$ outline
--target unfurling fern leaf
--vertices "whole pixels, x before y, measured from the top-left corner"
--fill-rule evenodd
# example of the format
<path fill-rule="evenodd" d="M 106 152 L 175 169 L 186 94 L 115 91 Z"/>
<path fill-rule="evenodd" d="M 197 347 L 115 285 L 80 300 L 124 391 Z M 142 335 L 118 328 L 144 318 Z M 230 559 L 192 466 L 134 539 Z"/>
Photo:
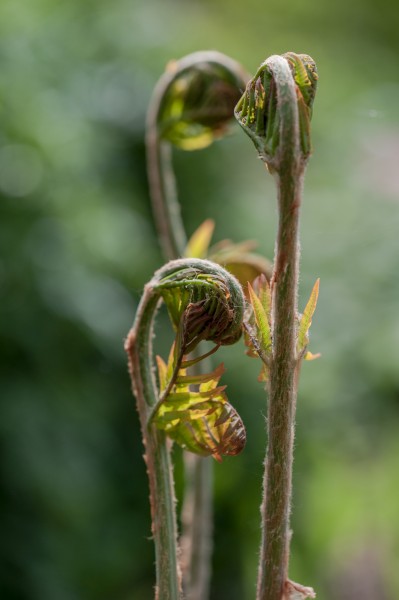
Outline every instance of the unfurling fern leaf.
<path fill-rule="evenodd" d="M 245 332 L 244 336 L 247 349 L 247 355 L 255 358 L 259 357 L 262 361 L 262 366 L 261 371 L 258 377 L 258 381 L 263 382 L 268 381 L 269 375 L 269 365 L 272 352 L 271 317 L 271 295 L 269 283 L 264 275 L 260 275 L 254 282 L 254 287 L 248 284 L 250 303 L 248 306 L 245 321 Z"/>
<path fill-rule="evenodd" d="M 219 461 L 222 455 L 234 455 L 239 453 L 245 445 L 245 428 L 238 414 L 227 400 L 224 386 L 218 386 L 223 370 L 222 365 L 209 374 L 192 375 L 187 372 L 189 368 L 214 352 L 221 346 L 235 343 L 241 336 L 245 301 L 240 284 L 233 276 L 220 266 L 209 261 L 197 259 L 180 259 L 169 263 L 157 271 L 147 286 L 137 313 L 136 322 L 126 344 L 132 358 L 131 369 L 135 391 L 143 389 L 146 406 L 146 428 L 155 427 L 162 430 L 172 439 L 188 450 L 204 456 L 212 455 Z M 142 339 L 150 339 L 154 318 L 161 299 L 165 302 L 176 337 L 166 365 L 161 358 L 157 358 L 159 380 L 158 390 L 151 370 L 152 353 L 149 345 L 145 353 L 141 351 L 144 347 Z M 187 358 L 202 340 L 215 343 L 214 348 L 202 356 Z"/>
<path fill-rule="evenodd" d="M 224 371 L 223 364 L 219 365 L 215 370 L 207 374 L 193 375 L 187 374 L 184 361 L 181 361 L 181 367 L 177 370 L 174 364 L 176 354 L 173 346 L 167 364 L 157 355 L 160 395 L 167 393 L 152 419 L 159 429 L 163 429 L 167 435 L 185 449 L 200 455 L 207 456 L 212 455 L 216 460 L 221 461 L 221 455 L 236 455 L 244 448 L 246 439 L 245 428 L 236 410 L 229 404 L 225 392 L 225 386 L 218 386 L 219 380 Z"/>

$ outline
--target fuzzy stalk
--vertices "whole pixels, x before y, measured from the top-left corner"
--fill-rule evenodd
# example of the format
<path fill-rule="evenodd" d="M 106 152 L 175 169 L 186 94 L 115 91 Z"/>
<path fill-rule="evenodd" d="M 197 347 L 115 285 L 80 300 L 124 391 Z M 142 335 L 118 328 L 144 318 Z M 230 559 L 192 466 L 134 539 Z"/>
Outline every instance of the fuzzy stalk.
<path fill-rule="evenodd" d="M 159 241 L 165 260 L 172 260 L 183 256 L 185 247 L 187 243 L 187 238 L 181 218 L 180 207 L 178 202 L 175 178 L 172 163 L 172 149 L 170 144 L 160 138 L 157 122 L 160 98 L 156 94 L 150 107 L 147 118 L 147 134 L 146 138 L 147 154 L 147 167 L 153 211 L 157 228 Z"/>
<path fill-rule="evenodd" d="M 262 537 L 258 577 L 257 600 L 281 600 L 287 597 L 290 533 L 290 513 L 291 507 L 293 450 L 297 386 L 296 386 L 298 363 L 296 352 L 297 304 L 299 264 L 299 215 L 304 172 L 306 161 L 301 151 L 296 87 L 287 62 L 279 56 L 269 62 L 276 82 L 280 120 L 280 142 L 272 167 L 277 182 L 279 220 L 271 285 L 272 295 L 272 332 L 273 346 L 268 387 L 269 396 L 267 425 L 268 433 L 268 445 L 265 462 L 264 483 L 264 495 L 261 508 L 262 522 Z"/>
<path fill-rule="evenodd" d="M 212 545 L 211 539 L 212 525 L 212 459 L 191 455 L 184 451 L 183 458 L 185 477 L 185 486 L 182 513 L 182 523 L 183 531 L 181 536 L 183 585 L 186 595 L 191 600 L 207 600 L 209 593 Z M 172 162 L 172 148 L 169 142 L 163 141 L 160 137 L 157 125 L 159 106 L 163 94 L 170 83 L 169 76 L 166 81 L 162 79 L 156 88 L 147 118 L 147 165 L 152 205 L 158 233 L 158 237 L 165 260 L 172 260 L 183 256 L 187 240 L 185 229 L 182 220 Z M 201 366 L 197 365 L 195 371 Z"/>
<path fill-rule="evenodd" d="M 191 419 L 190 411 L 185 411 L 172 417 L 173 427 L 159 415 L 168 400 L 165 393 L 173 384 L 163 386 L 161 373 L 158 387 L 155 377 L 152 352 L 153 324 L 159 303 L 165 301 L 176 336 L 173 348 L 170 381 L 175 381 L 184 357 L 195 349 L 201 341 L 214 342 L 214 348 L 196 361 L 209 355 L 221 346 L 236 343 L 241 336 L 245 301 L 242 289 L 238 281 L 221 266 L 206 260 L 194 259 L 179 259 L 168 263 L 158 270 L 146 286 L 138 308 L 134 324 L 126 340 L 125 347 L 129 360 L 129 369 L 140 419 L 150 486 L 150 498 L 153 534 L 155 544 L 157 584 L 155 600 L 181 600 L 180 574 L 173 479 L 169 452 L 170 443 L 161 431 L 167 431 L 169 437 L 184 447 L 205 456 L 235 455 L 241 451 L 245 444 L 245 429 L 239 416 L 223 394 L 217 402 L 217 387 L 214 406 L 209 407 L 200 421 L 195 422 L 196 416 Z M 198 406 L 198 395 L 193 400 Z M 220 395 L 224 388 L 219 386 Z"/>
<path fill-rule="evenodd" d="M 290 514 L 292 486 L 293 445 L 294 437 L 296 398 L 296 374 L 297 364 L 295 348 L 296 342 L 296 326 L 299 248 L 298 233 L 300 198 L 302 179 L 295 173 L 285 173 L 282 177 L 278 177 L 280 220 L 276 248 L 275 265 L 273 277 L 273 356 L 270 366 L 268 417 L 268 442 L 264 478 L 264 496 L 261 509 L 262 519 L 262 538 L 258 584 L 258 600 L 281 600 L 288 573 L 290 534 Z"/>
<path fill-rule="evenodd" d="M 152 352 L 151 344 L 153 324 L 159 299 L 151 293 L 151 289 L 147 286 L 134 325 L 127 338 L 125 348 L 128 355 L 129 367 L 133 391 L 136 398 L 145 452 L 144 458 L 146 463 L 149 481 L 152 524 L 152 531 L 155 547 L 156 579 L 157 583 L 156 587 L 155 600 L 181 600 L 181 577 L 178 559 L 177 530 L 175 511 L 175 498 L 169 446 L 164 434 L 153 425 L 147 426 L 151 408 L 157 401 L 156 388 L 151 364 Z"/>
<path fill-rule="evenodd" d="M 162 104 L 172 85 L 181 74 L 203 63 L 220 66 L 237 79 L 244 81 L 247 76 L 235 61 L 218 52 L 196 52 L 174 63 L 161 78 L 155 88 L 147 115 L 147 132 L 146 136 L 147 158 L 147 169 L 153 212 L 156 224 L 160 246 L 165 260 L 173 260 L 183 256 L 187 242 L 187 237 L 182 219 L 172 161 L 172 144 L 161 136 L 159 125 L 161 118 Z M 209 587 L 211 571 L 212 537 L 212 479 L 213 467 L 211 459 L 190 455 L 185 452 L 183 456 L 185 476 L 185 486 L 182 513 L 182 526 L 183 530 L 181 538 L 183 583 L 184 592 L 190 600 L 206 600 L 209 595 Z M 193 369 L 200 372 L 201 363 Z"/>
<path fill-rule="evenodd" d="M 184 452 L 183 456 L 185 477 L 185 488 L 182 513 L 183 532 L 181 537 L 183 581 L 185 591 L 191 600 L 205 600 L 208 596 L 210 573 L 210 559 L 212 548 L 210 537 L 212 526 L 210 522 L 212 511 L 212 461 Z M 147 168 L 153 212 L 156 224 L 160 246 L 165 260 L 172 260 L 183 256 L 187 238 L 181 216 L 172 161 L 172 148 L 170 143 L 161 139 L 158 128 L 158 119 L 161 100 L 172 79 L 168 76 L 164 77 L 155 89 L 152 101 L 147 116 L 147 133 L 146 137 L 147 157 Z"/>

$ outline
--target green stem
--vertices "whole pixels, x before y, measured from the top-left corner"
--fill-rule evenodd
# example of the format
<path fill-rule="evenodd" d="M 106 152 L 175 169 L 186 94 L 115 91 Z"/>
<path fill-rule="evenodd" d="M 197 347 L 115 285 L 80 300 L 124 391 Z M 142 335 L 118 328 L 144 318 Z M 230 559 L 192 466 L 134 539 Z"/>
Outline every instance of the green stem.
<path fill-rule="evenodd" d="M 257 600 L 287 600 L 297 592 L 304 597 L 314 597 L 313 589 L 288 581 L 290 534 L 289 522 L 291 503 L 293 448 L 297 386 L 297 382 L 302 355 L 297 356 L 296 348 L 297 328 L 297 300 L 299 261 L 299 216 L 303 179 L 306 163 L 311 153 L 310 120 L 318 79 L 316 65 L 311 56 L 289 52 L 282 56 L 273 55 L 262 63 L 237 105 L 235 111 L 236 118 L 245 132 L 252 140 L 260 157 L 277 178 L 279 221 L 271 286 L 271 321 L 272 349 L 269 344 L 263 348 L 260 340 L 258 354 L 267 367 L 269 400 L 267 425 L 268 431 L 268 445 L 265 463 L 263 500 L 261 509 L 262 521 L 262 537 L 258 577 Z"/>
<path fill-rule="evenodd" d="M 293 449 L 296 397 L 295 373 L 297 363 L 295 354 L 299 247 L 298 240 L 298 227 L 301 184 L 293 177 L 284 176 L 279 182 L 280 198 L 281 205 L 285 205 L 280 217 L 273 285 L 273 356 L 270 366 L 268 418 L 268 444 L 264 482 L 264 498 L 262 506 L 263 531 L 258 586 L 258 600 L 281 600 L 285 583 L 288 579 L 288 571 L 290 532 L 289 521 L 291 500 Z"/>
<path fill-rule="evenodd" d="M 180 206 L 177 199 L 177 193 L 175 179 L 172 164 L 172 149 L 169 143 L 160 139 L 157 123 L 162 92 L 169 86 L 161 79 L 162 89 L 157 88 L 148 112 L 146 146 L 147 144 L 147 169 L 154 216 L 156 223 L 160 245 L 165 259 L 170 261 L 183 255 L 187 240 L 180 213 Z"/>
<path fill-rule="evenodd" d="M 160 297 L 153 294 L 151 288 L 147 287 L 140 305 L 134 325 L 127 338 L 125 346 L 129 361 L 129 369 L 134 393 L 136 397 L 145 451 L 145 459 L 149 479 L 152 528 L 155 546 L 157 586 L 155 600 L 178 600 L 182 598 L 177 543 L 177 529 L 175 513 L 175 499 L 169 447 L 164 434 L 153 425 L 146 427 L 151 408 L 157 401 L 157 394 L 152 367 L 152 350 L 151 345 L 153 322 Z"/>
<path fill-rule="evenodd" d="M 185 489 L 182 513 L 182 522 L 183 530 L 181 542 L 182 550 L 182 566 L 184 590 L 190 600 L 206 600 L 209 593 L 210 567 L 212 546 L 210 539 L 212 528 L 212 460 L 192 455 L 184 452 Z M 147 169 L 154 216 L 156 223 L 160 245 L 165 259 L 169 260 L 178 258 L 183 255 L 187 242 L 187 238 L 181 216 L 172 161 L 172 148 L 169 143 L 160 139 L 158 128 L 159 109 L 163 96 L 174 77 L 165 74 L 155 89 L 152 102 L 147 115 Z"/>
<path fill-rule="evenodd" d="M 191 105 L 187 107 L 190 121 L 197 119 L 196 127 L 208 131 L 208 140 L 205 145 L 200 145 L 196 148 L 204 147 L 221 134 L 229 120 L 233 117 L 233 107 L 238 98 L 240 86 L 245 86 L 246 74 L 238 63 L 221 53 L 213 51 L 194 53 L 172 63 L 160 79 L 154 90 L 147 116 L 147 133 L 146 137 L 147 155 L 147 167 L 151 199 L 160 243 L 165 259 L 172 260 L 184 255 L 187 239 L 181 216 L 172 162 L 172 149 L 170 141 L 161 137 L 159 126 L 162 115 L 163 104 L 174 83 L 181 77 L 205 66 L 214 70 L 208 82 L 211 88 L 208 92 L 215 94 L 216 90 L 218 95 L 211 100 L 201 97 L 209 103 L 204 106 Z M 193 90 L 195 98 L 199 90 Z M 238 95 L 231 98 L 232 91 Z M 207 85 L 205 79 L 201 85 Z"/>
<path fill-rule="evenodd" d="M 159 128 L 160 114 L 163 100 L 169 88 L 182 72 L 202 63 L 213 63 L 220 66 L 244 80 L 244 73 L 236 62 L 217 52 L 197 52 L 175 63 L 175 68 L 164 74 L 155 88 L 147 116 L 147 166 L 151 200 L 160 244 L 165 260 L 173 260 L 183 255 L 188 241 L 182 220 L 172 162 L 172 147 L 169 142 L 161 139 Z M 185 454 L 184 459 L 186 481 L 182 514 L 183 533 L 182 538 L 182 561 L 184 590 L 190 600 L 206 600 L 209 594 L 209 588 L 212 545 L 210 540 L 212 528 L 212 460 Z"/>
<path fill-rule="evenodd" d="M 181 538 L 183 579 L 185 592 L 191 600 L 205 600 L 208 596 L 208 582 L 210 578 L 210 569 L 211 545 L 208 538 L 212 528 L 210 522 L 212 511 L 212 461 L 184 452 L 185 489 L 182 516 L 183 533 Z M 183 255 L 187 242 L 187 238 L 181 217 L 180 207 L 178 202 L 176 185 L 172 162 L 172 148 L 170 143 L 161 140 L 158 129 L 158 120 L 161 101 L 173 78 L 167 74 L 157 83 L 147 117 L 147 167 L 153 211 L 163 256 L 167 260 L 175 259 Z M 197 573 L 202 574 L 199 579 Z M 201 591 L 199 596 L 196 590 Z"/>
<path fill-rule="evenodd" d="M 290 534 L 290 518 L 292 482 L 293 447 L 296 398 L 296 379 L 295 374 L 298 364 L 296 353 L 297 296 L 299 264 L 299 243 L 298 232 L 302 185 L 305 163 L 299 147 L 299 128 L 296 89 L 287 61 L 275 56 L 275 61 L 271 62 L 276 80 L 280 115 L 280 145 L 273 167 L 276 173 L 278 192 L 279 222 L 272 282 L 272 324 L 273 352 L 270 364 L 268 418 L 268 443 L 264 479 L 264 497 L 261 509 L 262 517 L 262 539 L 258 581 L 257 600 L 282 600 L 288 577 Z"/>
<path fill-rule="evenodd" d="M 152 350 L 153 322 L 160 301 L 164 300 L 176 333 L 175 346 L 178 354 L 173 358 L 179 362 L 184 347 L 194 350 L 201 340 L 214 342 L 215 346 L 234 344 L 241 335 L 245 301 L 241 287 L 236 279 L 220 266 L 209 261 L 197 259 L 179 259 L 168 263 L 156 272 L 150 282 L 145 287 L 133 327 L 128 336 L 125 346 L 129 360 L 129 369 L 140 419 L 150 486 L 150 500 L 156 556 L 156 571 L 157 577 L 156 600 L 179 600 L 181 596 L 178 556 L 174 490 L 168 440 L 150 420 L 159 395 L 154 375 Z M 187 436 L 185 420 L 181 423 L 184 433 L 173 439 L 181 439 L 181 444 L 190 449 L 190 432 L 193 436 L 194 448 L 204 454 L 237 454 L 245 445 L 245 432 L 241 419 L 227 402 L 220 407 L 229 410 L 231 428 L 226 430 L 229 435 L 224 437 L 222 432 L 211 433 L 212 427 L 205 419 L 206 431 L 213 443 L 210 447 L 204 439 L 199 441 L 189 426 Z M 203 330 L 198 330 L 198 315 L 203 319 Z"/>

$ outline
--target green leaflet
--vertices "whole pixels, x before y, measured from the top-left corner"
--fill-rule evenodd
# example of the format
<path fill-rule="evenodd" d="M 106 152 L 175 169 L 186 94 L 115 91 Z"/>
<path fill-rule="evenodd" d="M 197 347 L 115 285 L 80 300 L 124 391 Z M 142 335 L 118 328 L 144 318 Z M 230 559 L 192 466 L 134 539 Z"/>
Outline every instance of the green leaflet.
<path fill-rule="evenodd" d="M 185 256 L 189 258 L 206 258 L 207 256 L 210 243 L 214 230 L 215 224 L 213 220 L 207 219 L 199 226 L 190 238 L 185 249 Z"/>
<path fill-rule="evenodd" d="M 263 362 L 262 368 L 258 378 L 259 382 L 264 382 L 268 380 L 269 376 L 269 360 L 272 354 L 271 315 L 271 293 L 269 284 L 265 276 L 260 276 L 255 280 L 254 287 L 248 286 L 251 306 L 251 310 L 247 311 L 245 318 L 244 340 L 247 347 L 246 354 L 251 357 L 260 357 Z M 320 357 L 320 353 L 314 354 L 306 350 L 309 340 L 309 330 L 311 325 L 317 302 L 319 289 L 319 278 L 314 286 L 304 312 L 299 319 L 297 341 L 297 354 L 299 359 L 303 358 L 304 360 L 311 361 Z"/>
<path fill-rule="evenodd" d="M 251 306 L 246 315 L 245 324 L 244 340 L 247 347 L 247 355 L 255 358 L 260 357 L 263 363 L 257 381 L 264 382 L 268 381 L 269 375 L 269 362 L 272 352 L 271 317 L 270 319 L 271 305 L 271 293 L 269 283 L 264 275 L 260 275 L 254 282 L 254 288 L 248 283 L 248 289 Z"/>
<path fill-rule="evenodd" d="M 300 320 L 298 328 L 297 347 L 297 352 L 300 356 L 304 351 L 309 341 L 308 333 L 312 322 L 312 318 L 316 308 L 319 291 L 319 285 L 320 279 L 317 279 L 312 290 L 310 297 L 303 313 Z M 305 359 L 310 360 L 313 358 L 317 358 L 317 355 L 310 355 L 310 357 L 305 356 Z"/>
<path fill-rule="evenodd" d="M 313 105 L 317 87 L 318 76 L 315 62 L 309 55 L 303 54 L 296 54 L 292 52 L 287 52 L 282 56 L 287 59 L 291 66 L 293 71 L 295 81 L 299 88 L 305 103 L 309 111 L 309 118 L 312 114 Z"/>
<path fill-rule="evenodd" d="M 249 294 L 255 318 L 255 324 L 258 342 L 259 342 L 260 348 L 265 355 L 270 354 L 272 343 L 271 333 L 269 320 L 270 306 L 270 294 L 268 295 L 263 281 L 259 286 L 259 297 L 254 291 L 251 285 L 249 283 L 248 286 Z M 268 287 L 267 281 L 264 277 L 264 280 Z"/>
<path fill-rule="evenodd" d="M 256 282 L 255 287 L 257 290 L 258 296 L 265 312 L 267 316 L 268 321 L 270 324 L 271 302 L 271 292 L 269 282 L 265 276 L 261 275 Z"/>
<path fill-rule="evenodd" d="M 314 354 L 309 351 L 307 351 L 304 356 L 304 360 L 308 361 L 312 361 L 317 359 L 320 358 L 321 354 L 319 353 Z"/>
<path fill-rule="evenodd" d="M 157 357 L 160 393 L 160 397 L 167 392 L 153 417 L 152 422 L 185 449 L 203 456 L 212 456 L 220 462 L 222 455 L 235 455 L 242 451 L 245 445 L 246 437 L 245 429 L 240 417 L 233 407 L 229 404 L 225 392 L 225 386 L 218 386 L 219 380 L 224 371 L 224 367 L 220 364 L 212 373 L 197 375 L 190 375 L 185 368 L 176 369 L 176 353 L 172 346 L 167 365 L 161 358 Z M 174 380 L 169 379 L 174 376 Z"/>
<path fill-rule="evenodd" d="M 312 150 L 310 131 L 310 120 L 312 115 L 312 111 L 317 85 L 318 77 L 315 64 L 313 60 L 310 56 L 301 54 L 298 55 L 292 52 L 289 52 L 283 55 L 288 61 L 292 69 L 295 81 L 298 87 L 299 92 L 297 97 L 298 105 L 298 111 L 301 146 L 305 156 L 309 156 Z"/>

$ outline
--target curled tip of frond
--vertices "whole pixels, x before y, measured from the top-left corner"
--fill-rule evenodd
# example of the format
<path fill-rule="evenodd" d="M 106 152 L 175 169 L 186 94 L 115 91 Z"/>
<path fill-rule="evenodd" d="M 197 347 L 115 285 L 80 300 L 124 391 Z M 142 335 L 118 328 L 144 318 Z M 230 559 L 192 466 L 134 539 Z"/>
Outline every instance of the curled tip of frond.
<path fill-rule="evenodd" d="M 150 285 L 157 289 L 166 304 L 173 325 L 178 334 L 178 342 L 182 353 L 186 354 L 192 351 L 202 340 L 211 341 L 219 345 L 227 345 L 235 343 L 241 335 L 245 301 L 242 289 L 235 277 L 219 265 L 206 260 L 198 259 L 180 259 L 170 262 L 155 273 Z"/>
<path fill-rule="evenodd" d="M 208 52 L 196 52 L 168 65 L 166 72 L 161 79 L 154 96 L 159 104 L 157 114 L 157 126 L 160 137 L 185 150 L 194 150 L 206 147 L 223 134 L 234 115 L 234 108 L 246 84 L 248 78 L 242 67 L 235 61 L 221 53 L 210 51 Z"/>
<path fill-rule="evenodd" d="M 290 84 L 289 78 L 292 78 L 296 93 L 297 115 L 296 121 L 299 127 L 299 141 L 302 154 L 305 159 L 311 154 L 310 129 L 310 121 L 317 83 L 317 75 L 316 64 L 310 56 L 289 52 L 281 56 L 272 56 L 262 63 L 255 75 L 248 83 L 244 93 L 235 108 L 235 116 L 241 126 L 253 142 L 261 158 L 270 166 L 276 166 L 276 160 L 281 149 L 282 127 L 289 114 L 286 110 L 287 94 L 287 88 Z"/>
<path fill-rule="evenodd" d="M 203 456 L 212 456 L 220 462 L 222 455 L 236 455 L 244 448 L 246 440 L 245 428 L 239 414 L 228 401 L 224 386 L 219 386 L 219 380 L 224 371 L 223 364 L 210 373 L 191 374 L 187 369 L 215 351 L 220 345 L 232 344 L 241 336 L 245 301 L 241 286 L 237 280 L 220 265 L 201 259 L 179 259 L 169 263 L 157 271 L 149 285 L 155 294 L 161 297 L 166 304 L 176 335 L 167 363 L 158 357 L 159 400 L 152 409 L 149 420 L 185 449 Z M 204 355 L 192 359 L 186 358 L 202 340 L 215 342 L 215 348 Z"/>

